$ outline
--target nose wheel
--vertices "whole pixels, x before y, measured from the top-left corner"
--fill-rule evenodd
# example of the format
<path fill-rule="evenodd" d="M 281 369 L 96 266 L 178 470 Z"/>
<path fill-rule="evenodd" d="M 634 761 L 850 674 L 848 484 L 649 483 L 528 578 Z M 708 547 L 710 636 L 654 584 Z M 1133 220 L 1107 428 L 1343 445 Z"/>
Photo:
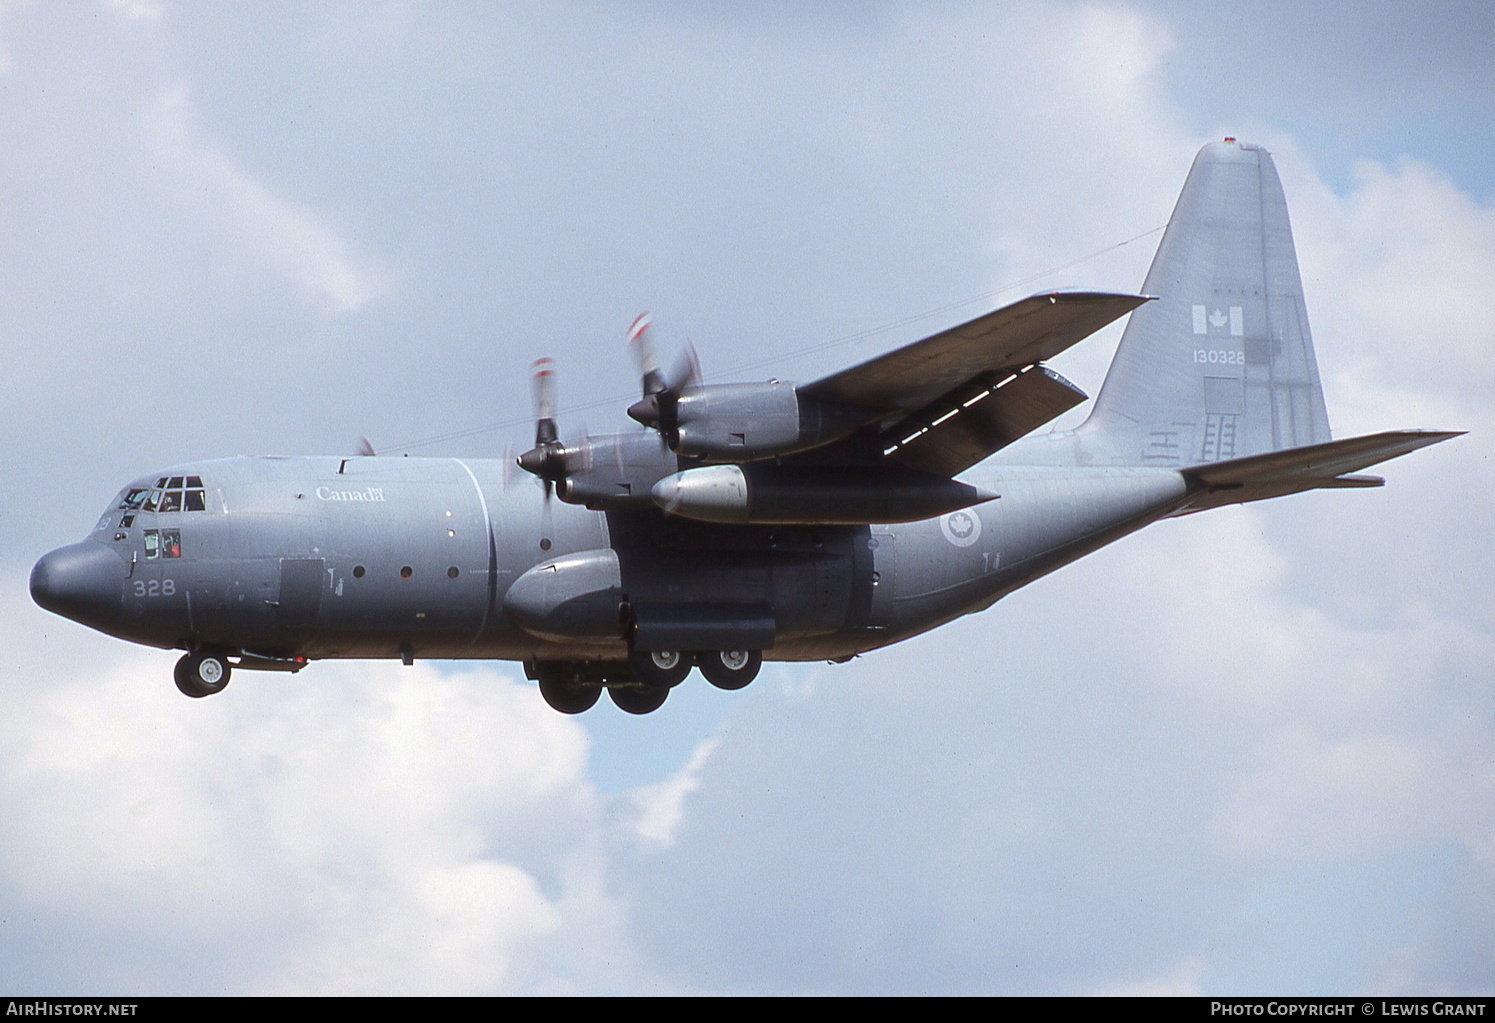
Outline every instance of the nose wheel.
<path fill-rule="evenodd" d="M 230 681 L 231 667 L 225 655 L 216 651 L 199 650 L 185 655 L 177 662 L 174 671 L 174 679 L 177 687 L 184 695 L 194 698 L 200 698 L 221 692 Z"/>

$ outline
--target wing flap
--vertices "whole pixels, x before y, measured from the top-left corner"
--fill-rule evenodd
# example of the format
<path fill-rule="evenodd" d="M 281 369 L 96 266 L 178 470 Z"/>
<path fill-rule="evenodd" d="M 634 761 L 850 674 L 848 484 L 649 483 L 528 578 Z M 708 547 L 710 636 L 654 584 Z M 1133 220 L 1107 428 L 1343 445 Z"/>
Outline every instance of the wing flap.
<path fill-rule="evenodd" d="M 1023 368 L 1051 358 L 1149 300 L 1146 296 L 1088 292 L 1072 292 L 1033 296 L 873 359 L 800 387 L 799 393 L 819 401 L 866 410 L 880 417 L 921 408 L 982 374 Z"/>
<path fill-rule="evenodd" d="M 947 476 L 954 476 L 1083 402 L 1087 396 L 1063 377 L 1044 366 L 1035 366 L 991 384 L 983 380 L 973 387 L 961 388 L 885 430 L 885 456 L 911 468 Z"/>
<path fill-rule="evenodd" d="M 1384 481 L 1380 477 L 1354 475 L 1355 471 L 1461 435 L 1464 431 L 1413 430 L 1384 432 L 1190 467 L 1181 471 L 1198 492 L 1173 515 L 1180 515 L 1225 505 L 1260 500 L 1314 489 L 1380 486 Z"/>

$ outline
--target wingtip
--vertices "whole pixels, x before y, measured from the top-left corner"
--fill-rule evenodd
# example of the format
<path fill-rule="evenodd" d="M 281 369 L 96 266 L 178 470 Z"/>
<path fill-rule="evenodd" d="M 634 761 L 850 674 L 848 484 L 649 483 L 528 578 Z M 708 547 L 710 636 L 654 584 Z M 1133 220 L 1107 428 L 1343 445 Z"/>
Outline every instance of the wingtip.
<path fill-rule="evenodd" d="M 1443 430 L 1417 429 L 1415 430 L 1402 431 L 1406 434 L 1414 436 L 1423 442 L 1418 446 L 1427 446 L 1465 435 L 1470 431 L 1464 430 Z"/>

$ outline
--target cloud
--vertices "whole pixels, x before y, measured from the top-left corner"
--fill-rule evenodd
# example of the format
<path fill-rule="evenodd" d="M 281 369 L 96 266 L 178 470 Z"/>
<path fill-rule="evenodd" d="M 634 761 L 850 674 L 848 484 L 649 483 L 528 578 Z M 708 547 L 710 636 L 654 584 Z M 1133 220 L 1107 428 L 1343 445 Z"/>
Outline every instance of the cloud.
<path fill-rule="evenodd" d="M 660 782 L 639 787 L 632 792 L 630 799 L 637 809 L 639 816 L 635 828 L 642 839 L 656 847 L 667 848 L 675 843 L 676 832 L 682 819 L 686 798 L 700 786 L 699 773 L 718 742 L 714 738 L 699 743 L 686 764 L 674 775 Z"/>
<path fill-rule="evenodd" d="M 0 803 L 10 824 L 0 842 L 0 889 L 8 906 L 31 906 L 57 926 L 85 917 L 104 930 L 149 933 L 154 938 L 134 954 L 119 946 L 94 963 L 75 962 L 60 975 L 9 957 L 3 976 L 9 990 L 179 990 L 296 993 L 484 992 L 534 990 L 536 958 L 555 934 L 594 930 L 591 918 L 612 916 L 600 885 L 585 876 L 603 868 L 574 854 L 595 841 L 602 810 L 587 777 L 587 739 L 575 720 L 551 713 L 531 689 L 498 672 L 375 664 L 320 665 L 316 673 L 287 678 L 242 672 L 233 679 L 231 701 L 184 701 L 168 680 L 173 655 L 115 646 L 97 652 L 64 631 L 60 642 L 37 635 L 41 611 L 15 607 L 7 641 L 10 661 L 0 679 L 8 708 L 0 757 Z M 221 950 L 232 958 L 215 964 L 151 961 L 156 943 Z M 3 592 L 25 592 L 12 577 Z"/>
<path fill-rule="evenodd" d="M 1363 160 L 1356 165 L 1353 188 L 1343 197 L 1330 194 L 1321 184 L 1309 189 L 1296 210 L 1304 274 L 1316 332 L 1330 341 L 1321 358 L 1340 416 L 1353 433 L 1365 422 L 1403 419 L 1470 426 L 1488 424 L 1485 396 L 1495 379 L 1495 269 L 1495 206 L 1472 199 L 1433 167 L 1408 157 L 1391 166 Z"/>
<path fill-rule="evenodd" d="M 198 230 L 209 229 L 224 256 L 251 256 L 322 302 L 329 311 L 348 313 L 363 307 L 375 293 L 375 272 L 359 265 L 348 244 L 309 210 L 296 207 L 240 168 L 226 153 L 202 140 L 193 130 L 188 87 L 179 84 L 161 93 L 147 116 L 148 138 L 162 166 L 173 173 L 167 185 L 181 213 L 190 208 Z"/>

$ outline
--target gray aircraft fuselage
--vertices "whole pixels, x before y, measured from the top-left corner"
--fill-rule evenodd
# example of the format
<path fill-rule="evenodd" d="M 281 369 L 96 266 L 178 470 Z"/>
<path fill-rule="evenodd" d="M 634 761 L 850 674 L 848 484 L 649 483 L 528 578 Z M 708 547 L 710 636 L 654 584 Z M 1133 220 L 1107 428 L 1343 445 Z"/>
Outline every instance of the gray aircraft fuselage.
<path fill-rule="evenodd" d="M 164 648 L 216 647 L 274 659 L 399 657 L 622 661 L 627 652 L 621 629 L 587 642 L 541 639 L 512 622 L 504 603 L 516 578 L 567 555 L 608 548 L 619 556 L 623 600 L 636 604 L 747 604 L 771 607 L 778 628 L 766 660 L 842 659 L 909 637 L 992 603 L 1012 590 L 1173 510 L 1189 490 L 1180 473 L 1163 469 L 1010 467 L 979 474 L 997 499 L 922 522 L 852 526 L 726 526 L 666 517 L 657 511 L 596 512 L 544 498 L 540 483 L 497 459 L 244 457 L 177 466 L 133 483 L 106 510 L 91 536 L 42 560 L 39 600 L 118 638 Z M 175 478 L 203 480 L 201 510 L 150 511 L 123 507 L 129 494 Z"/>

